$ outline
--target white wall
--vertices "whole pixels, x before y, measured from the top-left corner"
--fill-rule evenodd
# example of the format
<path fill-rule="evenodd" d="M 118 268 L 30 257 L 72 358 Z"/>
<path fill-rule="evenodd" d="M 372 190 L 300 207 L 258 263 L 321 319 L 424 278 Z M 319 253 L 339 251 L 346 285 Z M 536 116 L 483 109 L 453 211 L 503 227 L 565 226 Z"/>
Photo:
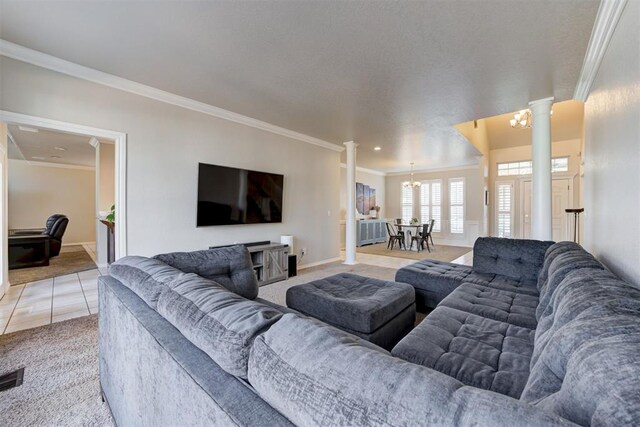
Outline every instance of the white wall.
<path fill-rule="evenodd" d="M 8 171 L 8 184 L 9 188 L 8 207 L 8 221 L 10 229 L 35 228 L 43 228 L 48 217 L 57 213 L 65 214 L 70 220 L 63 239 L 63 244 L 95 242 L 95 230 L 94 226 L 95 212 L 95 171 L 91 170 L 34 165 L 22 160 L 9 160 Z"/>
<path fill-rule="evenodd" d="M 585 247 L 589 250 L 614 272 L 627 281 L 640 285 L 640 199 L 640 25 L 640 1 L 628 1 L 608 48 L 585 106 L 585 175 L 584 179 L 585 223 Z"/>
<path fill-rule="evenodd" d="M 472 246 L 476 239 L 482 234 L 484 211 L 484 189 L 483 168 L 481 164 L 465 168 L 428 172 L 414 173 L 414 179 L 420 181 L 438 179 L 442 180 L 442 217 L 441 232 L 433 234 L 435 241 L 444 244 L 464 246 Z M 459 235 L 449 233 L 449 208 L 448 187 L 450 179 L 463 177 L 465 181 L 465 217 L 464 234 Z M 401 199 L 402 183 L 409 180 L 409 173 L 400 175 L 387 175 L 386 180 L 386 210 L 388 218 L 401 218 Z M 419 191 L 416 191 L 414 207 L 414 216 L 419 218 Z"/>
<path fill-rule="evenodd" d="M 0 225 L 0 299 L 4 295 L 9 286 L 8 279 L 8 260 L 6 259 L 8 251 L 7 235 L 8 235 L 7 207 L 5 201 L 7 198 L 8 185 L 7 187 L 7 165 L 8 161 L 7 156 L 7 128 L 6 124 L 0 122 L 0 215 L 2 218 Z"/>
<path fill-rule="evenodd" d="M 214 245 L 260 240 L 279 241 L 280 234 L 294 234 L 297 248 L 307 247 L 304 264 L 339 257 L 339 182 L 340 170 L 339 153 L 268 132 L 102 86 L 2 57 L 0 84 L 2 88 L 1 109 L 127 133 L 127 186 L 128 254 L 152 255 L 163 252 L 202 249 Z M 205 227 L 196 228 L 197 162 L 209 163 L 278 173 L 285 175 L 284 216 L 282 224 Z"/>
<path fill-rule="evenodd" d="M 513 211 L 514 217 L 513 229 L 514 237 L 521 238 L 520 221 L 521 212 L 520 183 L 524 180 L 530 180 L 532 176 L 517 176 L 497 177 L 497 167 L 498 163 L 532 160 L 531 145 L 491 150 L 489 165 L 489 192 L 490 214 L 490 234 L 495 236 L 496 230 L 495 205 L 495 185 L 496 181 L 513 183 L 514 201 Z M 580 192 L 580 167 L 582 142 L 580 139 L 552 142 L 552 157 L 569 157 L 569 172 L 560 174 L 554 174 L 554 176 L 573 179 L 573 207 L 581 207 Z"/>

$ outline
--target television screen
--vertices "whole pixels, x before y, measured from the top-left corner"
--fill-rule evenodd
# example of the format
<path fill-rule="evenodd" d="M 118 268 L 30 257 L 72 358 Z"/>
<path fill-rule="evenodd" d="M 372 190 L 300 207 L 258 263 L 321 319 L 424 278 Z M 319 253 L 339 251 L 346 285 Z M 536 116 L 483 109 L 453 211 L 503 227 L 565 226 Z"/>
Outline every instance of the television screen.
<path fill-rule="evenodd" d="M 198 188 L 197 226 L 268 223 L 282 223 L 283 195 L 283 175 L 199 163 Z"/>

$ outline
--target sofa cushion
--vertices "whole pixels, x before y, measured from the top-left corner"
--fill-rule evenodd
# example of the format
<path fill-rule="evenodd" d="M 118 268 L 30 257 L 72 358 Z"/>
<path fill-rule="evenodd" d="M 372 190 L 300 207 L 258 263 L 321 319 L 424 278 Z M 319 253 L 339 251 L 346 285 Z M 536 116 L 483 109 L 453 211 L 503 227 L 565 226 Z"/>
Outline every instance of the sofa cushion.
<path fill-rule="evenodd" d="M 456 288 L 467 278 L 473 273 L 472 268 L 467 266 L 440 261 L 426 259 L 401 268 L 396 272 L 395 281 L 400 282 L 409 283 L 424 296 L 424 301 L 421 301 L 421 305 L 433 308 Z M 490 275 L 485 278 L 490 279 L 494 276 Z"/>
<path fill-rule="evenodd" d="M 152 308 L 179 330 L 183 335 L 215 361 L 225 371 L 236 376 L 246 378 L 248 353 L 255 337 L 267 329 L 283 315 L 279 310 L 254 301 L 249 300 L 229 291 L 217 283 L 192 273 L 185 273 L 167 265 L 157 259 L 149 259 L 141 257 L 125 257 L 110 266 L 110 274 L 139 296 Z"/>
<path fill-rule="evenodd" d="M 396 358 L 347 333 L 312 319 L 287 314 L 266 333 L 257 338 L 251 351 L 249 362 L 249 381 L 259 395 L 296 425 L 313 426 L 341 425 L 356 426 L 385 425 L 454 425 L 459 426 L 482 425 L 502 426 L 525 425 L 566 425 L 566 421 L 517 400 L 493 392 L 465 386 L 458 381 L 437 371 Z"/>
<path fill-rule="evenodd" d="M 535 315 L 535 310 L 538 303 L 538 297 L 504 290 L 494 289 L 468 282 L 461 285 L 439 304 L 445 306 L 491 319 L 535 330 L 537 322 Z"/>
<path fill-rule="evenodd" d="M 192 273 L 184 275 L 169 283 L 158 299 L 157 311 L 178 329 L 183 335 L 212 358 L 218 365 L 231 374 L 243 378 L 247 377 L 247 364 L 249 351 L 255 337 L 262 333 L 277 321 L 283 315 L 280 311 L 260 303 L 248 300 L 229 291 L 216 283 Z"/>
<path fill-rule="evenodd" d="M 307 315 L 320 319 L 341 328 L 368 334 L 374 332 L 395 317 L 401 312 L 415 303 L 415 292 L 413 287 L 407 284 L 380 280 L 347 273 L 342 273 L 289 288 L 286 295 L 287 306 Z"/>
<path fill-rule="evenodd" d="M 498 275 L 489 275 L 477 273 L 474 272 L 465 279 L 464 282 L 468 282 L 483 286 L 488 288 L 513 292 L 520 294 L 537 297 L 539 293 L 536 286 L 536 283 L 528 280 L 518 279 L 514 279 L 506 276 Z"/>
<path fill-rule="evenodd" d="M 547 344 L 556 331 L 579 316 L 586 311 L 602 305 L 640 304 L 640 290 L 632 287 L 619 279 L 609 271 L 605 270 L 587 268 L 569 272 L 557 288 L 545 310 L 542 312 L 536 332 L 534 352 L 532 356 L 532 364 L 536 363 L 541 354 L 546 351 Z"/>
<path fill-rule="evenodd" d="M 158 260 L 139 256 L 127 256 L 120 259 L 109 266 L 109 274 L 133 291 L 153 309 L 157 309 L 157 301 L 163 289 L 163 284 L 176 279 L 184 273 Z"/>
<path fill-rule="evenodd" d="M 250 254 L 245 246 L 241 245 L 190 252 L 178 252 L 156 255 L 154 258 L 182 271 L 188 273 L 194 273 L 205 278 L 210 279 L 220 284 L 229 290 L 248 299 L 256 299 L 259 287 L 253 269 Z"/>
<path fill-rule="evenodd" d="M 548 277 L 549 268 L 551 264 L 555 259 L 558 255 L 569 252 L 582 250 L 582 247 L 578 244 L 574 242 L 565 241 L 561 241 L 553 244 L 547 250 L 545 254 L 544 261 L 538 277 L 538 289 L 541 289 Z"/>
<path fill-rule="evenodd" d="M 497 274 L 516 279 L 526 280 L 530 282 L 536 282 L 543 263 L 546 251 L 554 243 L 549 241 L 526 240 L 497 238 L 478 238 L 474 244 L 473 255 L 473 270 L 478 273 L 489 274 Z"/>
<path fill-rule="evenodd" d="M 556 290 L 570 273 L 576 270 L 589 270 L 595 273 L 605 271 L 605 267 L 590 254 L 580 248 L 579 250 L 568 251 L 555 256 L 549 267 L 549 272 L 546 280 L 541 286 L 540 301 L 536 311 L 536 317 L 539 319 L 547 308 Z"/>
<path fill-rule="evenodd" d="M 607 426 L 636 425 L 640 423 L 640 353 L 640 303 L 628 299 L 614 304 L 597 304 L 583 311 L 576 317 L 554 332 L 539 359 L 532 367 L 531 373 L 521 399 L 547 411 L 561 416 L 581 425 Z"/>
<path fill-rule="evenodd" d="M 405 360 L 434 369 L 453 377 L 465 384 L 505 394 L 518 399 L 528 379 L 531 354 L 533 350 L 534 331 L 532 330 L 485 318 L 446 307 L 440 306 L 432 312 L 410 333 L 392 349 L 392 354 Z"/>

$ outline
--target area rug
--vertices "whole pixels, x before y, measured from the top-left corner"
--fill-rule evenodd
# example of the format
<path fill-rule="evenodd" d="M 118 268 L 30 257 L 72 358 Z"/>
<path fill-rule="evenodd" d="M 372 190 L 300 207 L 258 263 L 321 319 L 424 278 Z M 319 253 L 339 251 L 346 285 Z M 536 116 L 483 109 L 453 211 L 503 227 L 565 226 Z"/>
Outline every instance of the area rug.
<path fill-rule="evenodd" d="M 63 246 L 59 255 L 50 259 L 50 266 L 36 267 L 18 269 L 9 271 L 9 280 L 12 285 L 19 285 L 25 283 L 33 282 L 59 276 L 80 272 L 97 268 L 90 256 L 81 245 L 73 245 L 69 246 Z"/>
<path fill-rule="evenodd" d="M 113 426 L 108 408 L 101 400 L 99 384 L 98 351 L 97 342 L 98 332 L 96 314 L 45 326 L 0 336 L 0 375 L 25 367 L 23 384 L 0 393 L 0 426 Z"/>
<path fill-rule="evenodd" d="M 437 245 L 431 247 L 431 252 L 424 250 L 417 252 L 415 249 L 410 251 L 398 249 L 397 245 L 393 250 L 387 249 L 387 242 L 378 244 L 363 246 L 357 248 L 357 252 L 362 253 L 400 258 L 419 260 L 428 259 L 450 262 L 471 251 L 472 249 L 468 247 Z"/>

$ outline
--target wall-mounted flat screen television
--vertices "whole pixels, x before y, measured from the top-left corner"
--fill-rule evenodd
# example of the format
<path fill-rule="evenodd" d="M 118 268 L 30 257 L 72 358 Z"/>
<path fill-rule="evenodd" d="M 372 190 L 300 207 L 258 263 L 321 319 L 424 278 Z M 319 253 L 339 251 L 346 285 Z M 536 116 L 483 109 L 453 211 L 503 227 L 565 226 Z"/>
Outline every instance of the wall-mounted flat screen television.
<path fill-rule="evenodd" d="M 199 163 L 198 186 L 197 226 L 269 223 L 282 223 L 283 201 L 283 187 L 284 179 L 283 175 L 247 170 L 215 165 Z"/>

